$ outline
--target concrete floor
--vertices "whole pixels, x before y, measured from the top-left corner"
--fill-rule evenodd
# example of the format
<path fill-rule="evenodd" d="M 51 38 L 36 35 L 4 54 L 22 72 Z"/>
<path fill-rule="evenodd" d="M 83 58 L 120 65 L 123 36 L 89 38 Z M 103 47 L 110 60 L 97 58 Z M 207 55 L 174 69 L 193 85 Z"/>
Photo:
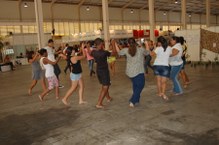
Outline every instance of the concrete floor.
<path fill-rule="evenodd" d="M 146 85 L 143 91 L 140 105 L 133 109 L 128 107 L 128 101 L 132 93 L 130 80 L 125 76 L 125 61 L 121 58 L 117 63 L 117 75 L 111 78 L 112 82 L 110 93 L 114 100 L 110 103 L 104 102 L 108 106 L 103 110 L 98 110 L 94 107 L 96 103 L 99 92 L 100 86 L 96 77 L 89 78 L 89 75 L 86 62 L 83 62 L 83 73 L 85 85 L 85 97 L 89 104 L 83 105 L 78 105 L 78 94 L 74 93 L 70 98 L 71 108 L 66 108 L 60 101 L 55 99 L 54 91 L 47 96 L 45 102 L 41 103 L 37 97 L 41 90 L 40 83 L 35 87 L 32 96 L 28 96 L 27 92 L 31 79 L 31 69 L 30 65 L 18 67 L 16 71 L 10 72 L 0 73 L 0 144 L 3 145 L 219 145 L 219 74 L 219 66 L 211 67 L 206 69 L 202 66 L 193 67 L 187 66 L 187 71 L 192 83 L 188 88 L 184 90 L 185 94 L 178 96 L 171 96 L 171 82 L 169 82 L 168 95 L 172 97 L 168 103 L 156 96 L 156 87 L 154 77 L 151 70 L 146 79 Z M 62 97 L 70 85 L 69 76 L 62 73 L 61 76 L 62 83 L 65 87 L 59 90 Z M 64 68 L 65 63 L 63 60 L 59 65 Z"/>

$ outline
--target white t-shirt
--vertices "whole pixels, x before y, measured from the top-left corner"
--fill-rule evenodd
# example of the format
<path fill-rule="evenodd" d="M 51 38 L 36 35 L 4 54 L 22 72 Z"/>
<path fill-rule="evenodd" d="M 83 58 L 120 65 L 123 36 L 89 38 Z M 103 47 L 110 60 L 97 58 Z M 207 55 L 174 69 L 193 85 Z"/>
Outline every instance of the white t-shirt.
<path fill-rule="evenodd" d="M 52 48 L 48 46 L 45 46 L 47 47 L 43 47 L 47 50 L 48 56 L 47 58 L 52 61 L 56 61 L 55 58 L 55 49 Z"/>
<path fill-rule="evenodd" d="M 45 64 L 44 65 L 43 60 L 45 57 L 42 57 L 40 60 L 40 61 L 42 64 L 41 63 L 42 66 L 45 70 L 45 76 L 46 78 L 50 77 L 55 76 L 54 69 L 53 65 L 49 64 Z"/>
<path fill-rule="evenodd" d="M 157 47 L 154 51 L 156 54 L 156 58 L 154 62 L 154 65 L 169 66 L 169 59 L 172 52 L 171 46 L 170 48 L 169 46 L 167 47 L 165 53 L 163 47 Z"/>
<path fill-rule="evenodd" d="M 170 65 L 173 66 L 177 66 L 183 64 L 183 61 L 181 57 L 182 57 L 183 49 L 181 44 L 179 43 L 175 44 L 172 48 L 173 51 L 173 49 L 177 49 L 179 51 L 177 55 L 170 57 L 169 62 Z"/>

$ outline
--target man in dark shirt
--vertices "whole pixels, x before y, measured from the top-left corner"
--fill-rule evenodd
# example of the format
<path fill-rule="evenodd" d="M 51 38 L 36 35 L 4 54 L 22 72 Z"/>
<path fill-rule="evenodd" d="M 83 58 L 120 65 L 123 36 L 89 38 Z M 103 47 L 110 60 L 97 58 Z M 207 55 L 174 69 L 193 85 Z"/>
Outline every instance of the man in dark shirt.
<path fill-rule="evenodd" d="M 108 67 L 107 58 L 112 54 L 109 52 L 104 50 L 104 41 L 102 39 L 98 38 L 97 37 L 94 42 L 97 48 L 97 49 L 92 51 L 90 55 L 94 57 L 96 64 L 97 62 L 97 68 L 96 70 L 98 78 L 99 81 L 102 86 L 99 97 L 98 102 L 96 106 L 96 108 L 100 109 L 104 108 L 103 103 L 104 96 L 105 97 L 107 97 L 107 101 L 109 102 L 113 99 L 109 96 L 109 92 L 110 80 L 110 75 Z"/>

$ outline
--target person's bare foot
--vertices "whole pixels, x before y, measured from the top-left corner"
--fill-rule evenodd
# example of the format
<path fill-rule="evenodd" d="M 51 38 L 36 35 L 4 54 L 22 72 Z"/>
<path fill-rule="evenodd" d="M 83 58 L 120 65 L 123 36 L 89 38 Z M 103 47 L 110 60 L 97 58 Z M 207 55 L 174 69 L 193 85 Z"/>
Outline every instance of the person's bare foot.
<path fill-rule="evenodd" d="M 31 97 L 32 93 L 32 90 L 30 89 L 29 88 L 28 93 Z"/>
<path fill-rule="evenodd" d="M 114 99 L 110 97 L 111 98 L 107 98 L 107 102 L 109 103 Z"/>
<path fill-rule="evenodd" d="M 162 97 L 162 93 L 158 93 L 157 96 Z"/>
<path fill-rule="evenodd" d="M 169 97 L 168 97 L 164 94 L 162 94 L 163 99 L 166 101 L 170 100 L 169 99 Z"/>
<path fill-rule="evenodd" d="M 39 97 L 40 101 L 43 101 L 43 97 L 41 95 L 37 96 Z"/>
<path fill-rule="evenodd" d="M 67 106 L 69 106 L 69 105 L 65 99 L 62 99 L 63 104 Z"/>
<path fill-rule="evenodd" d="M 56 96 L 57 101 L 59 99 L 61 98 L 58 96 Z"/>
<path fill-rule="evenodd" d="M 86 104 L 88 103 L 85 101 L 81 101 L 80 100 L 79 105 Z"/>
<path fill-rule="evenodd" d="M 96 105 L 95 107 L 98 109 L 104 109 L 104 106 L 102 105 Z"/>

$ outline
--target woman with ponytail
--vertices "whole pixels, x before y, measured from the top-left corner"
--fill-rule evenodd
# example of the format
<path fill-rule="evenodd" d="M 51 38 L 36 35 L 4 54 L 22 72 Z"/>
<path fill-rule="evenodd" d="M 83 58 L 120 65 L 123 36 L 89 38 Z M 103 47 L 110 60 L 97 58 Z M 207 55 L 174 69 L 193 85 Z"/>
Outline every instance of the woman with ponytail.
<path fill-rule="evenodd" d="M 129 105 L 130 107 L 134 107 L 137 102 L 138 104 L 140 100 L 140 96 L 145 84 L 144 67 L 144 60 L 145 56 L 149 53 L 146 49 L 141 47 L 137 47 L 137 44 L 134 38 L 129 38 L 128 41 L 128 48 L 123 48 L 125 49 L 120 50 L 117 43 L 115 43 L 116 49 L 119 55 L 125 55 L 127 59 L 126 69 L 126 73 L 132 82 L 133 90 L 133 94 L 130 99 L 129 102 L 130 103 Z"/>
<path fill-rule="evenodd" d="M 157 83 L 158 95 L 159 97 L 163 97 L 163 99 L 168 100 L 168 98 L 165 93 L 166 91 L 166 85 L 167 79 L 168 79 L 170 74 L 169 59 L 172 52 L 171 47 L 168 46 L 168 43 L 166 39 L 162 36 L 161 36 L 157 38 L 157 43 L 159 43 L 159 46 L 155 48 L 155 50 L 150 53 L 151 56 L 155 56 L 156 54 L 156 58 L 153 65 L 154 69 L 154 73 L 157 79 Z M 147 41 L 145 44 L 147 50 L 151 50 L 150 49 Z"/>

